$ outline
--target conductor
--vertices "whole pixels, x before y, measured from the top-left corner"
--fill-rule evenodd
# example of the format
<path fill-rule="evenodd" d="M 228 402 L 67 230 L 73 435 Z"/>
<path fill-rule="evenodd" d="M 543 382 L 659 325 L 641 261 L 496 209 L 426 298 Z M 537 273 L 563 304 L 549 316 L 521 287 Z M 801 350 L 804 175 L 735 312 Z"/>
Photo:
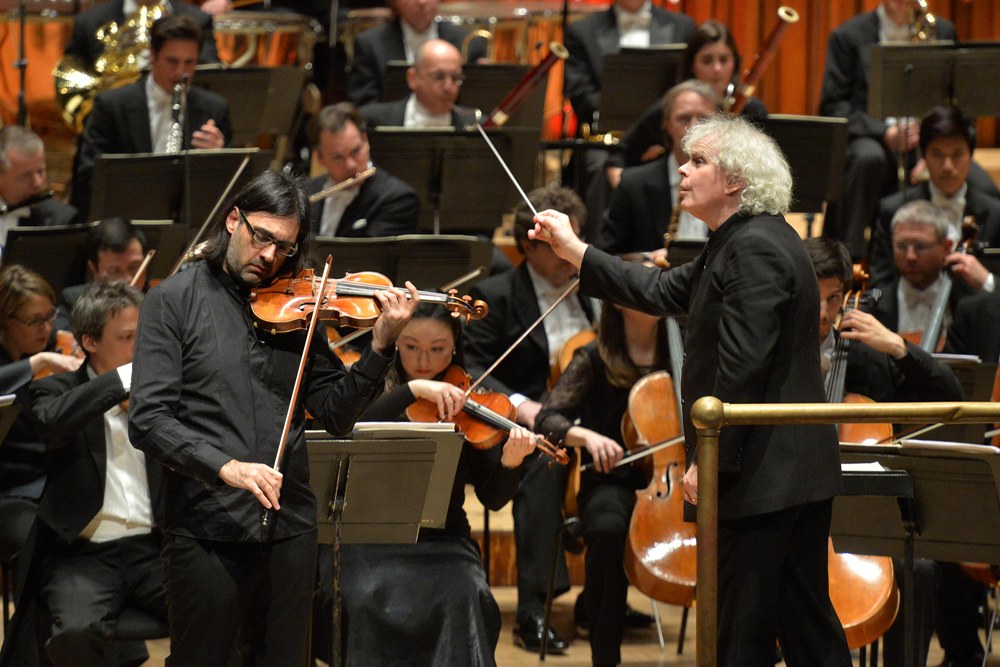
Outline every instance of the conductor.
<path fill-rule="evenodd" d="M 303 405 L 296 406 L 281 471 L 272 468 L 306 337 L 304 332 L 275 333 L 253 325 L 249 308 L 249 290 L 299 269 L 310 230 L 308 197 L 288 176 L 267 171 L 253 180 L 223 209 L 211 232 L 203 259 L 149 291 L 139 319 L 135 349 L 129 432 L 133 445 L 165 464 L 167 592 L 171 653 L 166 665 L 218 667 L 238 654 L 240 664 L 298 667 L 308 660 L 308 630 L 316 563 L 316 501 L 309 486 Z M 333 434 L 346 434 L 375 394 L 394 357 L 394 341 L 419 301 L 416 290 L 407 282 L 412 301 L 398 288 L 375 294 L 383 312 L 374 326 L 371 345 L 348 372 L 318 335 L 309 351 L 301 392 L 306 409 Z M 272 510 L 267 527 L 262 526 L 263 509 Z"/>
<path fill-rule="evenodd" d="M 668 271 L 623 262 L 578 240 L 564 215 L 552 210 L 539 212 L 531 237 L 549 241 L 556 254 L 579 267 L 583 293 L 656 314 L 688 313 L 682 393 L 688 465 L 683 485 L 688 515 L 698 501 L 698 473 L 695 461 L 695 431 L 690 418 L 691 404 L 707 394 L 728 402 L 824 402 L 818 346 L 819 291 L 811 263 L 799 237 L 782 217 L 790 205 L 792 181 L 788 165 L 774 141 L 740 118 L 715 115 L 690 128 L 681 145 L 690 160 L 680 167 L 680 207 L 708 225 L 710 233 L 703 253 L 692 262 Z M 839 447 L 833 426 L 793 425 L 723 429 L 719 444 L 719 553 L 718 664 L 730 667 L 768 667 L 773 664 L 775 640 L 779 641 L 789 666 L 849 667 L 851 659 L 842 628 L 829 599 L 827 548 L 833 496 L 841 489 Z"/>

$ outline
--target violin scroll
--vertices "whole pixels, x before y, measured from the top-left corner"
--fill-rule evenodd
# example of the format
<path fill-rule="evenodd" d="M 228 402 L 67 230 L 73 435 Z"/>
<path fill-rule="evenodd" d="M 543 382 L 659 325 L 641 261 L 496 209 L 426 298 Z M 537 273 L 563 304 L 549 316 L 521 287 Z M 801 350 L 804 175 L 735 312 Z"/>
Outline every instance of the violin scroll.
<path fill-rule="evenodd" d="M 459 297 L 456 289 L 448 290 L 445 308 L 449 311 L 456 317 L 464 317 L 466 322 L 473 320 L 482 320 L 488 313 L 488 305 L 483 300 L 472 300 L 470 296 L 466 295 Z"/>

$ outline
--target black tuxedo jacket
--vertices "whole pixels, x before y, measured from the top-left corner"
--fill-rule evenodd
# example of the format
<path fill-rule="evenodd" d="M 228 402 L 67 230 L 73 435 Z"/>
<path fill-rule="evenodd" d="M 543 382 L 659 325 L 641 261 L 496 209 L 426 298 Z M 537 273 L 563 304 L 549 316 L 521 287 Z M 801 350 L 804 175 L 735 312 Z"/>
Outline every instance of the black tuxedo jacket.
<path fill-rule="evenodd" d="M 930 201 L 932 197 L 928 183 L 907 188 L 903 193 L 895 193 L 884 198 L 880 202 L 878 218 L 873 228 L 870 261 L 871 285 L 881 286 L 893 280 L 897 275 L 893 257 L 891 223 L 893 216 L 904 203 L 915 200 L 923 200 Z M 979 228 L 976 239 L 987 244 L 991 247 L 996 247 L 1000 241 L 1000 200 L 984 193 L 970 185 L 967 189 L 965 208 L 963 214 L 974 216 Z"/>
<path fill-rule="evenodd" d="M 389 102 L 376 102 L 365 106 L 359 110 L 364 117 L 368 128 L 383 126 L 404 127 L 405 110 L 409 97 Z M 475 110 L 464 106 L 454 105 L 451 114 L 451 126 L 461 129 L 475 124 L 476 120 Z"/>
<path fill-rule="evenodd" d="M 96 159 L 103 153 L 116 154 L 149 153 L 153 150 L 144 77 L 137 82 L 124 87 L 104 92 L 96 96 L 93 108 L 87 120 L 77 153 L 73 189 L 73 202 L 85 216 L 89 213 L 93 166 Z M 189 88 L 183 147 L 190 148 L 192 133 L 211 119 L 222 132 L 227 145 L 233 140 L 227 100 L 221 96 L 196 86 Z"/>
<path fill-rule="evenodd" d="M 728 219 L 711 235 L 702 254 L 692 262 L 666 272 L 622 261 L 594 248 L 587 249 L 581 270 L 581 287 L 586 294 L 657 314 L 688 314 L 682 382 L 682 398 L 689 463 L 695 460 L 696 433 L 690 418 L 691 405 L 702 396 L 714 396 L 728 403 L 825 402 L 819 350 L 819 292 L 814 270 L 799 236 L 782 217 L 766 215 L 747 217 L 737 215 Z M 787 425 L 762 427 L 732 426 L 722 429 L 719 442 L 719 519 L 730 519 L 763 514 L 834 497 L 841 489 L 839 444 L 835 429 L 829 425 Z"/>
<path fill-rule="evenodd" d="M 948 333 L 946 351 L 961 354 L 979 355 L 983 362 L 992 363 L 1000 361 L 1000 292 L 982 292 L 962 301 L 953 313 L 953 321 Z"/>
<path fill-rule="evenodd" d="M 348 94 L 350 101 L 359 107 L 380 101 L 385 82 L 387 66 L 390 61 L 406 61 L 405 47 L 402 28 L 398 20 L 365 31 L 358 35 L 354 47 L 354 58 L 348 74 Z M 440 39 L 447 41 L 460 50 L 468 31 L 464 28 L 447 22 L 437 21 L 437 26 Z M 469 46 L 468 61 L 475 62 L 486 55 L 486 45 L 483 39 L 475 38 Z"/>
<path fill-rule="evenodd" d="M 848 350 L 848 362 L 845 379 L 846 391 L 863 395 L 877 402 L 942 401 L 961 401 L 966 399 L 961 384 L 950 368 L 936 360 L 929 354 L 910 342 L 906 343 L 907 355 L 898 360 L 887 354 L 881 353 L 857 341 L 852 341 Z"/>
<path fill-rule="evenodd" d="M 358 195 L 344 212 L 336 232 L 336 237 L 381 237 L 417 233 L 420 207 L 419 196 L 410 185 L 379 168 L 373 175 L 363 182 Z M 319 234 L 324 202 L 317 202 L 311 206 L 312 234 Z M 311 195 L 321 191 L 326 181 L 326 175 L 306 180 L 304 190 Z"/>
<path fill-rule="evenodd" d="M 871 48 L 879 43 L 879 21 L 876 11 L 858 15 L 839 26 L 829 36 L 820 104 L 820 115 L 846 118 L 848 122 L 849 136 L 853 138 L 867 136 L 882 141 L 886 126 L 884 120 L 867 115 Z M 937 24 L 938 39 L 954 40 L 956 35 L 954 23 L 939 18 Z"/>
<path fill-rule="evenodd" d="M 95 5 L 86 11 L 77 14 L 74 18 L 72 34 L 63 55 L 73 55 L 81 58 L 91 67 L 104 52 L 104 45 L 96 37 L 97 30 L 108 22 L 115 21 L 120 25 L 126 19 L 123 8 L 125 0 L 113 0 L 107 3 Z M 213 29 L 213 21 L 212 17 L 191 4 L 177 0 L 170 0 L 173 11 L 192 16 L 203 32 L 204 38 L 198 61 L 203 64 L 218 63 L 219 59 Z"/>
<path fill-rule="evenodd" d="M 490 277 L 476 284 L 470 291 L 471 298 L 484 300 L 489 308 L 487 316 L 465 328 L 465 355 L 467 370 L 473 377 L 479 377 L 541 314 L 534 288 L 526 263 L 522 262 L 517 268 Z M 540 401 L 546 392 L 550 371 L 550 353 L 543 324 L 539 324 L 511 353 L 483 383 L 487 388 L 506 394 L 520 393 L 535 401 Z M 593 320 L 593 310 L 588 299 L 577 294 L 569 298 L 577 298 L 589 319 Z"/>
<path fill-rule="evenodd" d="M 657 160 L 638 166 L 626 168 L 622 173 L 620 185 L 613 193 L 610 204 L 603 217 L 602 226 L 595 244 L 601 249 L 612 254 L 631 252 L 644 252 L 664 247 L 663 236 L 667 230 L 673 206 L 668 158 L 665 154 Z"/>
<path fill-rule="evenodd" d="M 594 13 L 571 24 L 567 30 L 566 41 L 569 57 L 566 62 L 564 89 L 580 122 L 592 123 L 599 106 L 603 67 L 605 56 L 618 51 L 620 39 L 614 5 L 605 11 Z M 668 11 L 654 6 L 650 24 L 650 45 L 657 45 L 686 42 L 696 25 L 691 18 L 683 14 Z"/>
<path fill-rule="evenodd" d="M 86 363 L 78 371 L 50 376 L 31 385 L 31 412 L 46 443 L 48 466 L 48 481 L 39 506 L 39 517 L 56 535 L 60 541 L 67 544 L 75 539 L 100 510 L 103 504 L 106 468 L 106 440 L 103 414 L 128 397 L 117 372 L 111 371 L 89 381 Z M 156 460 L 146 456 L 150 495 L 157 524 L 162 525 L 163 509 L 160 491 L 161 467 Z"/>

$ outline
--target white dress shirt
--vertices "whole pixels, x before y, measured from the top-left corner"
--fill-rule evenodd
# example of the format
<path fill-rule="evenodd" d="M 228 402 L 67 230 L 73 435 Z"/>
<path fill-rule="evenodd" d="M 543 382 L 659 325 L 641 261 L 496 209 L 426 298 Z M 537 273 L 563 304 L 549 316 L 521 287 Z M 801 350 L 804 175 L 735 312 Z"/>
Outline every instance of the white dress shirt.
<path fill-rule="evenodd" d="M 359 195 L 361 184 L 359 183 L 329 196 L 324 200 L 320 228 L 317 233 L 318 236 L 329 237 L 335 236 L 344 212 Z M 328 177 L 323 186 L 323 190 L 336 184 Z"/>
<path fill-rule="evenodd" d="M 453 126 L 451 113 L 439 114 L 433 114 L 423 105 L 418 101 L 415 94 L 411 94 L 407 100 L 404 113 L 404 127 L 409 128 L 449 128 Z"/>
<path fill-rule="evenodd" d="M 438 39 L 438 30 L 437 23 L 432 21 L 428 29 L 423 32 L 419 32 L 404 21 L 400 21 L 403 34 L 404 49 L 407 62 L 412 64 L 421 46 L 426 42 L 434 39 Z"/>
<path fill-rule="evenodd" d="M 935 301 L 939 292 L 943 287 L 948 276 L 942 273 L 935 282 L 923 290 L 916 289 L 906 280 L 901 278 L 897 287 L 898 321 L 897 332 L 924 331 L 928 325 Z M 942 327 L 942 332 L 947 330 L 950 319 L 950 314 L 946 312 Z"/>
<path fill-rule="evenodd" d="M 172 120 L 172 111 L 173 95 L 164 90 L 155 83 L 152 76 L 147 76 L 145 86 L 150 125 L 150 134 L 154 153 L 165 153 Z"/>
<path fill-rule="evenodd" d="M 650 46 L 650 27 L 652 15 L 651 4 L 648 0 L 638 12 L 629 12 L 615 6 L 616 21 L 619 33 L 619 46 L 624 47 L 631 47 L 646 48 Z"/>

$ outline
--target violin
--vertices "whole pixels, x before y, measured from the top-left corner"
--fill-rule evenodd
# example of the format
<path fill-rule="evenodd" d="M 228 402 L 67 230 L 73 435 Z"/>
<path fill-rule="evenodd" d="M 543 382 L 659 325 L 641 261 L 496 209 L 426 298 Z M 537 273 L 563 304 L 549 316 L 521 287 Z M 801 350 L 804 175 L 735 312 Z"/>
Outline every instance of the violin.
<path fill-rule="evenodd" d="M 81 359 L 85 359 L 85 353 L 71 331 L 63 330 L 58 330 L 56 333 L 56 342 L 52 351 L 56 353 Z M 33 380 L 40 380 L 53 374 L 52 370 L 48 368 L 43 368 L 33 375 Z"/>
<path fill-rule="evenodd" d="M 452 365 L 445 372 L 439 381 L 446 382 L 466 391 L 466 401 L 461 412 L 455 414 L 449 421 L 454 424 L 473 447 L 483 450 L 492 448 L 504 440 L 511 429 L 518 425 L 512 420 L 516 415 L 516 409 L 505 394 L 480 389 L 470 391 L 472 384 L 471 378 L 460 366 Z M 406 409 L 406 415 L 411 421 L 429 423 L 440 422 L 437 405 L 428 399 L 418 399 Z M 556 462 L 566 464 L 569 460 L 565 450 L 554 446 L 543 437 L 536 436 L 536 447 Z"/>
<path fill-rule="evenodd" d="M 280 279 L 269 285 L 251 290 L 250 305 L 255 324 L 274 334 L 306 329 L 319 301 L 318 317 L 336 324 L 359 328 L 372 328 L 382 311 L 375 296 L 376 292 L 393 288 L 392 282 L 385 276 L 376 272 L 347 273 L 343 279 L 329 279 L 319 295 L 319 283 L 312 269 L 304 269 L 294 276 Z M 488 312 L 488 304 L 479 300 L 474 301 L 468 296 L 458 297 L 455 289 L 446 294 L 419 290 L 420 299 L 425 302 L 443 304 L 449 311 L 470 319 L 482 319 Z"/>

